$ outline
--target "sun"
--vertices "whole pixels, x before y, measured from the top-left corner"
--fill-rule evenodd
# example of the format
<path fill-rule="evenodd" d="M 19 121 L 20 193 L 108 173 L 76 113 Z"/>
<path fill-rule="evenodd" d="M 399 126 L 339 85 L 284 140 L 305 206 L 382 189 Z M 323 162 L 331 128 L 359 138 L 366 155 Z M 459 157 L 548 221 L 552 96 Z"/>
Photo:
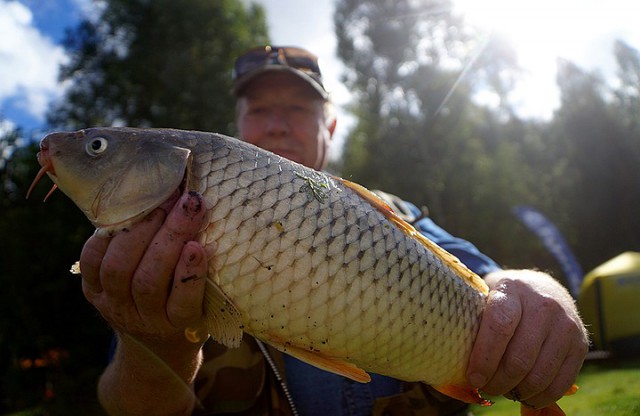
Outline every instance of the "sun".
<path fill-rule="evenodd" d="M 584 48 L 585 32 L 591 24 L 597 24 L 597 14 L 590 16 L 584 14 L 585 7 L 577 0 L 541 0 L 531 1 L 495 0 L 453 0 L 454 10 L 463 15 L 467 24 L 475 28 L 484 36 L 499 37 L 505 40 L 513 47 L 517 57 L 518 66 L 524 70 L 527 78 L 517 94 L 526 96 L 527 105 L 532 105 L 539 108 L 530 110 L 535 113 L 543 112 L 548 116 L 554 104 L 549 103 L 550 96 L 558 94 L 553 91 L 558 58 L 572 59 L 577 49 Z"/>
<path fill-rule="evenodd" d="M 597 16 L 594 12 L 593 21 L 581 13 L 585 9 L 578 0 L 548 0 L 524 1 L 502 0 L 454 0 L 454 4 L 457 10 L 463 14 L 468 23 L 492 34 L 503 37 L 512 43 L 522 57 L 531 56 L 536 57 L 553 55 L 557 57 L 568 51 L 576 42 L 580 42 L 585 29 L 592 23 L 597 24 Z"/>

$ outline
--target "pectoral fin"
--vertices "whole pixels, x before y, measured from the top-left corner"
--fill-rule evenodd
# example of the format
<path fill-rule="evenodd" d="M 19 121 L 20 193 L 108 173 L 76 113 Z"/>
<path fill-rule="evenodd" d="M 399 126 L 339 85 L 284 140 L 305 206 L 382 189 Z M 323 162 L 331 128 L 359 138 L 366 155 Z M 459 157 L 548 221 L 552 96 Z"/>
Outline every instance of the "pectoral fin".
<path fill-rule="evenodd" d="M 229 348 L 235 348 L 239 346 L 242 338 L 243 326 L 240 313 L 233 303 L 221 289 L 212 280 L 208 278 L 205 294 L 205 307 L 206 323 L 208 331 L 215 340 Z"/>

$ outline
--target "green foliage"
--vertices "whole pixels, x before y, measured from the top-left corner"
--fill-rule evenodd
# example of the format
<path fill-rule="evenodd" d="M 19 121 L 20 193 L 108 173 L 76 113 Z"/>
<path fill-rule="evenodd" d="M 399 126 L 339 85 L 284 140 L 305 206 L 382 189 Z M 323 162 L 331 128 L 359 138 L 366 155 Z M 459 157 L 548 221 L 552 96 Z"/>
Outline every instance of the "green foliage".
<path fill-rule="evenodd" d="M 66 95 L 48 113 L 52 128 L 76 129 L 96 125 L 156 126 L 229 132 L 236 108 L 230 92 L 232 62 L 238 54 L 254 45 L 268 42 L 263 8 L 236 0 L 146 1 L 108 0 L 98 20 L 85 21 L 69 32 L 65 46 L 72 60 L 62 70 L 61 82 L 70 83 Z M 38 169 L 36 144 L 22 145 L 20 129 L 6 132 L 0 138 L 0 276 L 0 313 L 4 318 L 0 323 L 0 414 L 22 410 L 29 414 L 100 414 L 95 392 L 97 378 L 106 365 L 112 332 L 82 295 L 81 279 L 70 274 L 69 268 L 79 257 L 83 244 L 93 231 L 90 224 L 74 204 L 60 192 L 55 192 L 42 204 L 49 180 L 45 177 L 29 199 L 25 201 L 26 192 Z"/>
<path fill-rule="evenodd" d="M 584 72 L 568 61 L 561 66 L 558 77 L 563 103 L 549 128 L 550 138 L 555 145 L 557 154 L 566 164 L 567 177 L 556 185 L 555 199 L 566 199 L 565 211 L 572 214 L 565 219 L 564 225 L 576 244 L 576 251 L 586 268 L 590 269 L 623 251 L 636 250 L 640 247 L 640 220 L 636 214 L 640 201 L 640 175 L 637 168 L 640 164 L 640 136 L 625 117 L 633 108 L 640 84 L 636 85 L 636 97 L 630 94 L 630 85 L 618 88 L 618 97 L 622 97 L 624 89 L 628 99 L 612 103 L 606 99 L 612 92 L 598 76 Z"/>
<path fill-rule="evenodd" d="M 37 147 L 33 144 L 16 148 L 1 171 L 5 184 L 11 179 L 11 186 L 3 189 L 0 205 L 0 285 L 2 289 L 0 314 L 6 318 L 0 321 L 0 393 L 2 410 L 18 409 L 41 402 L 49 411 L 59 414 L 70 408 L 87 411 L 95 408 L 95 379 L 106 362 L 110 332 L 82 295 L 80 279 L 69 274 L 70 265 L 78 259 L 82 244 L 92 232 L 92 227 L 72 202 L 61 193 L 54 193 L 46 203 L 41 202 L 49 188 L 43 184 L 37 188 L 30 200 L 25 200 L 26 189 L 39 168 L 35 158 Z"/>
<path fill-rule="evenodd" d="M 512 214 L 512 207 L 526 203 L 542 211 L 559 227 L 575 251 L 586 271 L 625 250 L 640 250 L 640 217 L 634 214 L 640 199 L 640 126 L 637 115 L 640 108 L 640 58 L 637 51 L 618 41 L 615 52 L 619 67 L 619 87 L 611 88 L 596 75 L 585 73 L 570 63 L 560 63 L 558 79 L 563 101 L 552 122 L 521 121 L 505 99 L 520 69 L 506 42 L 470 30 L 452 11 L 448 0 L 398 1 L 372 0 L 364 2 L 345 0 L 338 2 L 334 16 L 340 55 L 347 65 L 345 81 L 356 97 L 350 108 L 358 122 L 347 139 L 342 162 L 342 174 L 369 187 L 389 191 L 420 205 L 428 205 L 431 216 L 448 231 L 470 240 L 507 267 L 538 267 L 562 278 L 558 264 L 532 233 L 525 229 Z M 474 103 L 474 93 L 480 90 L 496 95 L 500 103 L 492 110 Z"/>
<path fill-rule="evenodd" d="M 640 203 L 640 53 L 623 42 L 615 43 L 618 83 L 612 87 L 597 75 L 586 72 L 569 62 L 559 63 L 558 80 L 562 101 L 551 122 L 520 120 L 506 98 L 520 69 L 506 42 L 471 31 L 459 17 L 452 15 L 450 0 L 339 0 L 336 5 L 335 23 L 339 54 L 348 68 L 343 79 L 355 98 L 350 109 L 358 120 L 347 140 L 342 162 L 342 175 L 369 187 L 383 189 L 429 208 L 431 216 L 448 231 L 472 241 L 493 258 L 509 267 L 538 267 L 562 277 L 557 263 L 540 243 L 511 213 L 513 205 L 528 204 L 540 209 L 559 227 L 587 270 L 621 252 L 640 249 L 640 217 L 635 213 Z M 229 76 L 233 58 L 246 48 L 268 41 L 263 8 L 238 1 L 108 0 L 98 20 L 86 21 L 68 33 L 66 46 L 72 60 L 63 68 L 61 81 L 71 84 L 65 96 L 48 112 L 52 127 L 73 129 L 96 125 L 160 126 L 233 133 L 234 107 Z M 60 193 L 54 193 L 46 204 L 41 204 L 47 186 L 39 186 L 29 201 L 22 199 L 37 170 L 35 145 L 20 146 L 21 130 L 5 132 L 0 140 L 3 158 L 0 162 L 0 282 L 2 286 L 0 313 L 7 318 L 0 322 L 0 412 L 29 409 L 38 414 L 65 414 L 64 409 L 74 409 L 76 413 L 95 414 L 95 379 L 104 367 L 110 332 L 81 294 L 81 282 L 67 272 L 92 229 L 79 211 Z M 619 411 L 638 412 L 638 403 L 632 399 L 606 404 L 608 392 L 590 405 L 601 414 Z M 472 98 L 480 90 L 494 94 L 500 104 L 491 109 L 478 105 Z M 584 382 L 582 392 L 597 390 Z"/>
<path fill-rule="evenodd" d="M 231 94 L 231 69 L 234 59 L 243 51 L 257 44 L 266 43 L 268 39 L 264 11 L 261 7 L 254 5 L 247 8 L 238 0 L 211 1 L 207 0 L 175 1 L 171 0 L 146 1 L 111 0 L 107 2 L 101 17 L 95 21 L 84 21 L 67 37 L 66 46 L 72 57 L 71 62 L 62 70 L 62 82 L 72 81 L 65 98 L 49 112 L 50 123 L 56 126 L 74 129 L 88 126 L 117 124 L 138 127 L 168 127 L 209 131 L 230 132 L 235 112 L 234 100 Z"/>
<path fill-rule="evenodd" d="M 513 245 L 505 242 L 521 237 L 524 231 L 510 215 L 513 204 L 529 201 L 529 189 L 534 183 L 533 173 L 523 168 L 526 157 L 521 151 L 526 144 L 510 140 L 513 134 L 536 136 L 532 127 L 510 116 L 512 111 L 504 105 L 492 113 L 472 103 L 472 94 L 480 87 L 491 90 L 500 98 L 508 90 L 511 79 L 500 74 L 517 72 L 512 51 L 498 40 L 488 40 L 465 29 L 463 22 L 451 13 L 450 1 L 400 1 L 338 2 L 335 18 L 340 55 L 349 68 L 344 79 L 357 98 L 352 108 L 357 118 L 357 125 L 348 138 L 343 157 L 343 174 L 370 187 L 388 190 L 419 205 L 426 205 L 436 221 L 451 232 L 470 239 L 504 263 L 525 263 L 528 259 L 514 255 Z"/>

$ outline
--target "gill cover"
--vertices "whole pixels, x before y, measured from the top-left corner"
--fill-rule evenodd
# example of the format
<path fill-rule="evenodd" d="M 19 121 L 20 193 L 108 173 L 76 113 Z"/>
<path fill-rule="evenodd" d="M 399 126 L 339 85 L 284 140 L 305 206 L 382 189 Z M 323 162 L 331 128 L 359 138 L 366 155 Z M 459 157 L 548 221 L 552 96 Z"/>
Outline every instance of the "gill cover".
<path fill-rule="evenodd" d="M 91 128 L 72 133 L 53 133 L 43 139 L 42 158 L 50 166 L 47 172 L 59 189 L 72 199 L 94 225 L 106 231 L 126 227 L 167 200 L 180 186 L 188 169 L 191 152 L 185 142 L 163 135 L 148 135 L 142 129 Z"/>
<path fill-rule="evenodd" d="M 191 153 L 189 149 L 177 146 L 171 143 L 158 140 L 146 140 L 142 138 L 136 143 L 135 152 L 127 154 L 125 147 L 112 150 L 122 152 L 115 157 L 126 162 L 119 164 L 120 169 L 113 172 L 113 176 L 105 183 L 94 200 L 90 210 L 96 226 L 104 228 L 122 227 L 128 225 L 141 216 L 146 214 L 166 200 L 180 187 L 187 169 Z"/>

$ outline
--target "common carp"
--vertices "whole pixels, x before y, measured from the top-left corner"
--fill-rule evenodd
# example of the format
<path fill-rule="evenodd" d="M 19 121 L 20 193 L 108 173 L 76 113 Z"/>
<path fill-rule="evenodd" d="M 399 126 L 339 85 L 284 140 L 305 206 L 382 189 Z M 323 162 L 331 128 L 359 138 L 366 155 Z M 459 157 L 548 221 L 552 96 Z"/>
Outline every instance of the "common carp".
<path fill-rule="evenodd" d="M 368 371 L 407 381 L 425 382 L 446 395 L 471 403 L 490 405 L 466 380 L 465 371 L 488 294 L 487 284 L 455 258 L 399 218 L 380 198 L 360 185 L 311 169 L 236 139 L 211 133 L 165 129 L 91 128 L 74 132 L 53 133 L 42 139 L 38 159 L 42 167 L 32 186 L 46 173 L 76 204 L 101 233 L 116 233 L 141 219 L 177 191 L 198 191 L 205 200 L 208 218 L 197 238 L 210 252 L 205 303 L 208 330 L 214 339 L 230 348 L 238 345 L 244 332 L 310 364 L 360 382 L 369 382 Z M 556 404 L 542 410 L 523 407 L 523 414 L 564 414 Z"/>

